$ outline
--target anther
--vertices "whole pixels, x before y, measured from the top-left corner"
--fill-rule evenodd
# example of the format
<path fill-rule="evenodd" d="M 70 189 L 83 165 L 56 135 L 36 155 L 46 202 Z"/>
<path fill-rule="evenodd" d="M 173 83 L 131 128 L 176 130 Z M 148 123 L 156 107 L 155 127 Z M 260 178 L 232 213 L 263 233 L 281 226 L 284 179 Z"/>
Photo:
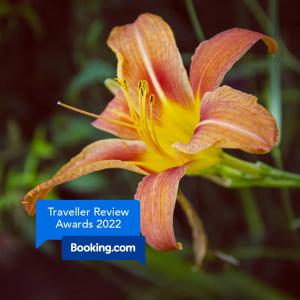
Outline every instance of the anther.
<path fill-rule="evenodd" d="M 142 80 L 143 90 L 144 88 L 146 94 L 147 93 L 149 92 L 149 86 L 147 81 L 146 80 Z"/>
<path fill-rule="evenodd" d="M 143 81 L 139 80 L 138 85 L 138 86 L 139 91 L 142 87 L 142 82 Z"/>
<path fill-rule="evenodd" d="M 152 94 L 150 94 L 149 98 L 149 102 L 151 105 L 154 101 L 154 95 Z"/>
<path fill-rule="evenodd" d="M 113 80 L 119 84 L 120 86 L 121 84 L 120 79 L 118 78 L 114 78 Z"/>

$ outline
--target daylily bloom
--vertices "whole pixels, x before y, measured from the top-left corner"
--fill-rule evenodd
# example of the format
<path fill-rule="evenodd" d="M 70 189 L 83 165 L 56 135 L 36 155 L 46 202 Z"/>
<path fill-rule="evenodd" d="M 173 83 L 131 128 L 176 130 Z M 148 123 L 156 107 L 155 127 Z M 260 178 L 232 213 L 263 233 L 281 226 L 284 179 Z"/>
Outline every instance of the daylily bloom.
<path fill-rule="evenodd" d="M 269 152 L 277 143 L 278 133 L 275 120 L 269 112 L 257 102 L 257 97 L 234 89 L 228 86 L 220 86 L 226 73 L 258 40 L 262 40 L 268 47 L 270 53 L 276 53 L 277 44 L 273 39 L 263 34 L 244 29 L 236 28 L 222 32 L 210 39 L 199 44 L 192 58 L 189 78 L 186 72 L 171 29 L 160 17 L 150 14 L 143 14 L 132 24 L 114 28 L 108 39 L 108 45 L 116 54 L 118 61 L 116 85 L 108 83 L 115 96 L 92 124 L 97 128 L 111 133 L 119 138 L 101 140 L 89 145 L 67 163 L 49 180 L 39 185 L 27 194 L 24 201 L 28 214 L 35 214 L 35 200 L 44 198 L 50 191 L 55 186 L 95 171 L 111 168 L 122 168 L 145 175 L 138 187 L 134 198 L 141 201 L 141 231 L 149 245 L 158 250 L 180 249 L 181 244 L 176 242 L 173 227 L 173 215 L 180 178 L 187 174 L 196 174 L 219 163 L 222 152 L 221 148 L 233 148 L 256 154 Z"/>

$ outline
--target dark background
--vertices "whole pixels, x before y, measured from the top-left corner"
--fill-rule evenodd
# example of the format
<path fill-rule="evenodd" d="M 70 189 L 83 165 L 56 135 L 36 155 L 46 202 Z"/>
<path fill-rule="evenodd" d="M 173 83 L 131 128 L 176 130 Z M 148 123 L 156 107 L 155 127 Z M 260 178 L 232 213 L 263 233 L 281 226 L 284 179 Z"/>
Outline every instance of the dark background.
<path fill-rule="evenodd" d="M 112 27 L 132 22 L 141 12 L 151 12 L 160 15 L 171 25 L 187 68 L 198 42 L 184 1 L 101 1 L 97 0 L 79 1 L 0 1 L 0 118 L 1 122 L 0 159 L 0 297 L 4 299 L 103 299 L 287 299 L 300 298 L 299 278 L 300 274 L 300 241 L 299 234 L 300 218 L 299 191 L 274 189 L 228 190 L 200 178 L 186 178 L 181 182 L 181 186 L 203 220 L 209 241 L 209 252 L 201 271 L 194 271 L 190 231 L 184 213 L 177 207 L 175 213 L 175 227 L 178 240 L 183 241 L 184 251 L 163 254 L 147 248 L 147 266 L 143 267 L 134 262 L 118 263 L 91 262 L 85 263 L 60 261 L 60 242 L 48 242 L 38 250 L 34 249 L 35 228 L 34 219 L 27 216 L 20 204 L 25 193 L 38 183 L 49 177 L 64 163 L 88 143 L 110 136 L 90 126 L 91 119 L 65 110 L 55 105 L 59 99 L 97 114 L 112 97 L 103 84 L 104 78 L 115 77 L 116 59 L 105 43 Z M 279 15 L 279 20 L 270 20 L 272 1 L 239 1 L 195 0 L 194 5 L 205 35 L 208 38 L 221 31 L 234 27 L 242 27 L 266 33 L 274 33 L 274 25 L 278 24 L 282 41 L 279 52 L 281 83 L 278 87 L 281 94 L 283 123 L 281 150 L 284 169 L 300 173 L 300 133 L 299 129 L 300 105 L 299 77 L 300 73 L 299 42 L 300 31 L 299 0 L 279 1 L 275 10 Z M 48 198 L 77 199 L 131 199 L 141 176 L 118 170 L 113 170 L 87 176 L 57 188 Z M 226 77 L 225 82 L 238 89 L 255 94 L 264 105 L 270 105 L 270 61 L 262 44 L 258 44 L 242 59 Z M 240 260 L 240 264 L 235 266 L 218 258 L 212 253 L 217 250 L 226 253 Z M 254 161 L 259 159 L 273 165 L 279 162 L 271 154 L 259 157 L 244 155 L 237 151 L 236 155 Z M 287 219 L 287 203 L 291 204 L 293 218 Z"/>

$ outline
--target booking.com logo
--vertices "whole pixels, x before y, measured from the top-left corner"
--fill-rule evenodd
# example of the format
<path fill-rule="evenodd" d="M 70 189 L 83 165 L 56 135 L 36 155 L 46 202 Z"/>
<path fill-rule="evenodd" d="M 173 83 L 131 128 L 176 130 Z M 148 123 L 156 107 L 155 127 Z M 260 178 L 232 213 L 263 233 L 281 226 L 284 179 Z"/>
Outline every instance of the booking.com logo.
<path fill-rule="evenodd" d="M 104 253 L 108 255 L 112 253 L 113 252 L 136 252 L 136 246 L 134 245 L 114 245 L 112 248 L 112 245 L 105 245 L 97 243 L 94 244 L 92 243 L 85 245 L 78 244 L 74 242 L 70 244 L 70 251 L 73 252 L 90 252 L 88 253 L 95 252 L 100 252 Z"/>
<path fill-rule="evenodd" d="M 62 239 L 62 258 L 65 260 L 136 260 L 145 266 L 145 237 L 141 236 L 72 236 L 64 236 Z"/>

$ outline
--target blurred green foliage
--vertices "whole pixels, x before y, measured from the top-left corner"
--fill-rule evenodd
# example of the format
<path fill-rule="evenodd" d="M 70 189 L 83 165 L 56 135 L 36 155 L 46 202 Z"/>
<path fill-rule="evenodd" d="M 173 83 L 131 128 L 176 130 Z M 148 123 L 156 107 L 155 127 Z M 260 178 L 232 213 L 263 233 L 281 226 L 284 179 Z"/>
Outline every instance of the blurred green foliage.
<path fill-rule="evenodd" d="M 116 60 L 104 43 L 112 26 L 130 22 L 141 12 L 150 11 L 161 15 L 172 25 L 187 67 L 197 42 L 184 1 L 131 1 L 70 1 L 56 3 L 49 1 L 1 1 L 0 3 L 0 41 L 4 54 L 1 60 L 3 85 L 0 83 L 2 138 L 0 142 L 0 245 L 6 237 L 18 241 L 19 249 L 14 251 L 30 261 L 31 266 L 38 265 L 41 258 L 34 246 L 34 219 L 26 216 L 20 203 L 25 193 L 40 182 L 54 174 L 56 170 L 85 145 L 96 140 L 111 136 L 97 130 L 90 125 L 91 120 L 56 107 L 56 103 L 62 96 L 70 103 L 96 113 L 102 110 L 112 95 L 103 86 L 104 79 L 115 76 Z M 97 280 L 89 288 L 97 290 L 103 279 L 113 285 L 120 299 L 122 295 L 129 299 L 288 299 L 300 297 L 300 292 L 297 283 L 300 273 L 299 237 L 297 232 L 300 222 L 297 218 L 292 221 L 294 230 L 290 230 L 280 200 L 282 195 L 273 189 L 227 190 L 198 178 L 183 179 L 182 187 L 203 220 L 209 240 L 209 253 L 202 270 L 194 270 L 191 243 L 191 234 L 183 212 L 176 207 L 175 224 L 178 240 L 184 240 L 184 252 L 160 253 L 148 248 L 146 268 L 132 263 L 112 263 L 92 262 L 84 263 L 84 267 L 96 273 Z M 300 99 L 298 58 L 292 53 L 300 48 L 291 43 L 294 37 L 290 31 L 293 23 L 281 30 L 280 50 L 282 80 L 280 89 L 282 105 L 282 160 L 286 169 L 299 173 L 299 111 Z M 226 5 L 216 1 L 195 1 L 194 6 L 204 33 L 208 37 L 229 27 L 240 26 L 266 32 L 272 31 L 272 20 L 268 18 L 267 1 L 228 1 Z M 123 171 L 114 170 L 90 175 L 64 185 L 54 190 L 48 198 L 64 198 L 69 199 L 132 198 L 140 176 Z M 268 77 L 268 60 L 258 46 L 237 64 L 224 80 L 232 85 L 257 95 L 264 104 L 271 93 Z M 56 243 L 48 242 L 42 249 L 42 255 L 51 257 L 51 262 L 60 261 Z M 299 216 L 299 191 L 291 191 L 289 200 L 294 214 Z M 217 258 L 216 251 L 223 251 L 239 260 L 240 264 L 236 266 Z M 21 56 L 24 66 L 9 73 L 11 61 L 16 60 Z M 28 290 L 28 298 L 48 292 L 42 287 L 35 287 L 35 292 Z M 288 22 L 291 17 L 280 2 L 284 22 Z M 35 280 L 39 275 L 26 268 L 25 274 Z M 234 152 L 238 156 L 254 161 L 256 157 Z M 273 161 L 271 156 L 259 157 L 272 165 Z M 2 277 L 7 277 L 11 269 L 2 268 Z M 17 273 L 19 269 L 12 263 L 12 269 Z M 50 288 L 55 289 L 57 282 L 53 281 Z M 0 254 L 0 266 L 5 265 Z M 56 268 L 66 268 L 68 264 L 64 264 Z M 34 63 L 27 65 L 26 58 Z M 78 269 L 78 262 L 71 266 Z M 293 47 L 290 51 L 288 41 Z M 228 12 L 225 17 L 222 10 Z"/>

